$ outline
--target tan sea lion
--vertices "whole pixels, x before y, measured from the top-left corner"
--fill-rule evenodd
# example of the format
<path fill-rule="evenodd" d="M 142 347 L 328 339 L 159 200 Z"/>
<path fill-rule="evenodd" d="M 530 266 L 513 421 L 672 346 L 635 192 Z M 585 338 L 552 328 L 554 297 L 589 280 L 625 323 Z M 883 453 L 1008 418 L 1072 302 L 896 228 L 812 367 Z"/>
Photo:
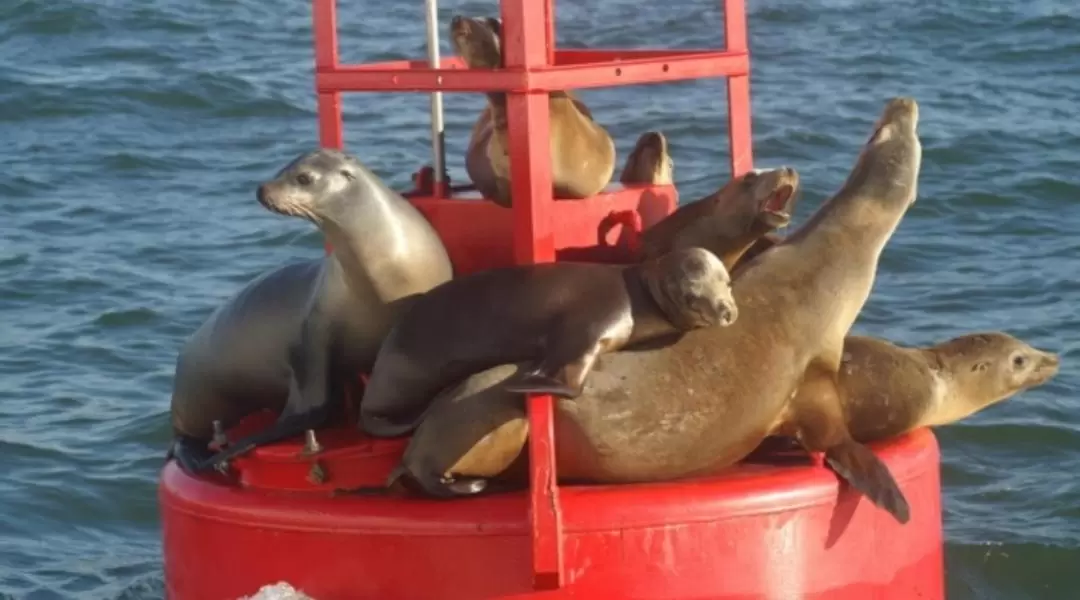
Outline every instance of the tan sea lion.
<path fill-rule="evenodd" d="M 579 199 L 598 194 L 610 181 L 615 170 L 616 149 L 610 134 L 593 119 L 590 110 L 570 91 L 552 91 L 549 95 L 551 177 L 555 199 Z M 481 195 L 505 207 L 511 206 L 510 168 L 506 100 L 505 92 L 488 92 L 488 104 L 474 126 L 466 154 L 466 171 Z M 494 18 L 474 18 L 457 15 L 452 18 L 450 30 L 451 41 L 456 51 L 471 69 L 497 69 L 503 67 L 501 44 L 501 20 Z"/>
<path fill-rule="evenodd" d="M 452 278 L 451 264 L 441 240 L 424 216 L 354 157 L 332 149 L 321 149 L 298 157 L 257 190 L 259 203 L 275 213 L 304 218 L 319 226 L 334 249 L 325 256 L 280 267 L 259 276 L 216 310 L 187 341 L 178 356 L 171 407 L 174 442 L 169 452 L 190 473 L 210 468 L 257 445 L 280 440 L 321 425 L 340 404 L 345 389 L 356 383 L 359 372 L 369 370 L 393 320 L 408 299 Z M 281 414 L 273 427 L 237 442 L 212 458 L 207 445 L 214 435 L 214 422 L 226 430 L 246 416 L 265 408 Z"/>
<path fill-rule="evenodd" d="M 382 344 L 359 407 L 363 431 L 376 436 L 399 436 L 413 429 L 434 396 L 443 388 L 479 370 L 509 361 L 537 360 L 538 364 L 520 380 L 507 384 L 509 390 L 521 385 L 569 398 L 576 397 L 597 356 L 629 345 L 703 327 L 726 326 L 737 320 L 737 305 L 732 301 L 728 273 L 716 256 L 703 249 L 690 247 L 638 265 L 623 266 L 592 263 L 551 263 L 513 266 L 478 272 L 443 283 L 427 293 L 406 311 Z"/>
<path fill-rule="evenodd" d="M 612 214 L 599 226 L 598 239 L 603 240 L 612 222 L 623 223 L 625 251 L 632 260 L 643 260 L 660 256 L 679 248 L 702 247 L 716 254 L 729 269 L 739 262 L 742 256 L 761 238 L 772 234 L 773 230 L 789 225 L 798 197 L 799 181 L 797 172 L 792 169 L 757 169 L 732 179 L 715 192 L 701 199 L 682 205 L 674 212 L 640 234 L 635 234 L 641 226 L 635 211 L 622 211 Z"/>
<path fill-rule="evenodd" d="M 842 362 L 838 375 L 839 395 L 849 432 L 856 441 L 865 443 L 898 436 L 918 428 L 945 425 L 958 421 L 1027 389 L 1044 384 L 1058 373 L 1060 359 L 1056 354 L 1039 350 L 1004 332 L 981 332 L 964 335 L 926 348 L 906 348 L 873 337 L 849 336 L 845 339 Z M 786 436 L 793 434 L 792 423 L 780 422 L 771 435 Z"/>
<path fill-rule="evenodd" d="M 672 185 L 674 162 L 671 156 L 667 139 L 661 131 L 649 131 L 640 135 L 627 159 L 620 176 L 620 182 L 624 185 Z"/>
<path fill-rule="evenodd" d="M 608 483 L 665 480 L 715 473 L 743 459 L 780 423 L 792 423 L 794 435 L 806 449 L 825 452 L 826 460 L 836 472 L 902 523 L 909 519 L 907 503 L 884 464 L 849 435 L 835 383 L 845 337 L 871 291 L 880 253 L 916 197 L 922 147 L 917 135 L 918 107 L 912 98 L 896 98 L 886 105 L 845 184 L 794 234 L 750 263 L 732 286 L 741 317 L 729 327 L 690 330 L 671 346 L 606 355 L 590 375 L 580 398 L 556 401 L 555 425 L 557 470 L 564 480 Z M 442 405 L 433 407 L 411 441 L 404 472 L 416 465 L 448 469 L 438 475 L 446 482 L 488 475 L 494 461 L 460 460 L 464 455 L 428 461 L 455 437 L 454 425 L 471 420 L 465 410 L 449 409 L 450 418 L 440 415 Z M 478 406 L 487 411 L 501 396 L 482 403 L 456 403 L 459 407 Z M 502 435 L 501 441 L 512 445 L 517 435 Z M 503 447 L 498 456 L 514 454 Z"/>
<path fill-rule="evenodd" d="M 717 254 L 725 265 L 734 265 L 742 254 L 761 237 L 789 224 L 796 201 L 799 182 L 797 173 L 791 169 L 756 169 L 734 178 L 714 193 L 699 200 L 681 206 L 667 218 L 644 231 L 641 236 L 642 256 L 649 258 L 683 247 L 703 247 Z"/>

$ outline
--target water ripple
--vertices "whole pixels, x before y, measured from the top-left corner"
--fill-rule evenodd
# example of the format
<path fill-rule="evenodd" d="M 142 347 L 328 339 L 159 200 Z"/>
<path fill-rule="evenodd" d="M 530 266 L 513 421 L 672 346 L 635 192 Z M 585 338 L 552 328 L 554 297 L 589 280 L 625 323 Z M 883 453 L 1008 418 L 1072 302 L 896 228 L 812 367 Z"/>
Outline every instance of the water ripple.
<path fill-rule="evenodd" d="M 0 5 L 0 238 L 0 451 L 8 468 L 0 485 L 0 598 L 160 598 L 163 594 L 155 487 L 168 432 L 168 400 L 177 348 L 226 296 L 257 274 L 282 263 L 320 255 L 322 239 L 305 223 L 265 212 L 254 200 L 254 187 L 294 155 L 317 145 L 309 4 L 156 0 L 146 2 L 10 0 Z M 938 432 L 941 440 L 949 598 L 1065 598 L 1080 585 L 1074 566 L 1080 558 L 1080 489 L 1072 475 L 1080 465 L 1080 420 L 1077 416 L 1080 270 L 1077 98 L 1080 94 L 1080 8 L 1066 0 L 925 3 L 914 0 L 761 0 L 748 3 L 756 163 L 798 167 L 805 187 L 795 218 L 802 221 L 841 184 L 885 97 L 907 93 L 920 99 L 924 159 L 919 198 L 882 257 L 877 285 L 854 330 L 908 344 L 929 344 L 974 330 L 1004 330 L 1065 356 L 1061 375 L 1052 382 Z M 660 128 L 671 141 L 681 198 L 699 198 L 723 183 L 727 162 L 725 84 L 719 80 L 581 92 L 616 141 L 620 163 L 641 131 Z M 644 4 L 627 0 L 559 2 L 558 34 L 561 47 L 716 48 L 724 42 L 717 3 Z M 427 99 L 422 95 L 349 95 L 343 101 L 347 145 L 394 185 L 402 186 L 429 157 Z M 344 63 L 424 56 L 422 9 L 418 4 L 341 0 L 338 15 Z M 449 171 L 456 182 L 466 180 L 461 155 L 483 99 L 474 94 L 445 95 Z M 490 14 L 493 3 L 445 1 L 438 12 L 444 25 L 453 13 Z"/>

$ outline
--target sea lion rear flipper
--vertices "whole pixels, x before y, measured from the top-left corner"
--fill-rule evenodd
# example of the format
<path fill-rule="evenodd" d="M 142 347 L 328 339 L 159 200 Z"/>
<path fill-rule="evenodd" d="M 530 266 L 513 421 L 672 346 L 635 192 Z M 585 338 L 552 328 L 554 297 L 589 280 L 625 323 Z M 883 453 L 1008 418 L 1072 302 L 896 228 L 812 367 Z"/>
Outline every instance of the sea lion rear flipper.
<path fill-rule="evenodd" d="M 888 512 L 902 524 L 909 520 L 909 508 L 907 502 L 886 465 L 877 458 L 869 448 L 853 440 L 848 430 L 835 378 L 835 372 L 816 366 L 811 366 L 790 404 L 799 441 L 810 451 L 824 451 L 827 463 L 836 473 L 875 504 Z"/>
<path fill-rule="evenodd" d="M 875 504 L 888 512 L 901 524 L 907 523 L 910 517 L 908 503 L 885 464 L 877 458 L 869 448 L 852 440 L 829 448 L 825 453 L 825 460 L 834 471 L 856 489 L 865 495 Z"/>
<path fill-rule="evenodd" d="M 445 478 L 433 473 L 418 476 L 403 465 L 399 465 L 392 471 L 387 480 L 387 488 L 402 488 L 416 494 L 435 498 L 448 499 L 475 495 L 484 491 L 487 486 L 487 479 L 475 477 Z"/>

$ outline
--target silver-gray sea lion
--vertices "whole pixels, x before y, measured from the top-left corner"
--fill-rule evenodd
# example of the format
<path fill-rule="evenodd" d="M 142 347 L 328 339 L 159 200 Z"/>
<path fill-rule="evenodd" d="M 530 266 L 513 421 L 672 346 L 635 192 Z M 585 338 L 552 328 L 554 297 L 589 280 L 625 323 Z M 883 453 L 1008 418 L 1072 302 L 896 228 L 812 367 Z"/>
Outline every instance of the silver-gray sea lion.
<path fill-rule="evenodd" d="M 259 276 L 216 310 L 187 341 L 178 356 L 171 406 L 174 443 L 170 452 L 189 473 L 205 469 L 259 445 L 277 441 L 321 425 L 339 404 L 345 389 L 372 366 L 379 347 L 406 301 L 452 278 L 451 264 L 441 240 L 425 217 L 354 157 L 329 148 L 301 155 L 258 189 L 257 200 L 272 212 L 307 219 L 320 228 L 334 249 L 327 256 L 286 265 Z M 227 429 L 247 415 L 267 408 L 281 415 L 272 427 L 237 442 L 212 458 L 206 444 L 212 439 L 215 420 Z"/>

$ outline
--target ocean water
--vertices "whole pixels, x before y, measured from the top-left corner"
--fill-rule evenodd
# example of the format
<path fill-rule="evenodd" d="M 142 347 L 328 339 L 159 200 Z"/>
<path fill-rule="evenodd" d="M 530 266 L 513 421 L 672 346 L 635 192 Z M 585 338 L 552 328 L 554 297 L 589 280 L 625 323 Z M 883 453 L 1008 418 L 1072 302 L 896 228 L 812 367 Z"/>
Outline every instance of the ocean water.
<path fill-rule="evenodd" d="M 321 252 L 321 239 L 310 225 L 264 211 L 255 200 L 254 187 L 296 155 L 317 145 L 309 3 L 244 0 L 1 0 L 0 10 L 0 590 L 4 598 L 160 598 L 163 594 L 156 483 L 169 433 L 167 410 L 176 351 L 210 311 L 251 277 L 284 261 Z M 1080 5 L 1070 0 L 940 0 L 749 0 L 756 165 L 790 164 L 800 170 L 805 189 L 797 217 L 803 219 L 841 183 L 885 98 L 903 93 L 919 99 L 924 156 L 919 198 L 884 253 L 875 290 L 854 330 L 908 344 L 928 344 L 975 330 L 1001 329 L 1063 355 L 1062 371 L 1052 383 L 937 432 L 942 446 L 948 589 L 950 599 L 1073 598 L 1080 587 L 1080 374 L 1075 362 L 1080 332 L 1080 184 Z M 639 133 L 659 128 L 670 138 L 682 198 L 696 199 L 724 182 L 727 167 L 724 82 L 708 81 L 581 92 L 595 114 L 617 139 L 620 165 Z M 715 2 L 559 1 L 558 38 L 567 47 L 700 47 L 720 44 L 720 12 Z M 347 146 L 390 182 L 403 188 L 416 168 L 429 161 L 427 98 L 423 95 L 356 94 L 345 99 Z M 340 0 L 342 59 L 353 62 L 424 56 L 423 3 Z M 462 151 L 482 97 L 462 94 L 447 96 L 448 158 L 453 179 L 464 182 Z M 449 1 L 439 11 L 444 28 L 452 13 L 493 14 L 497 3 Z"/>

